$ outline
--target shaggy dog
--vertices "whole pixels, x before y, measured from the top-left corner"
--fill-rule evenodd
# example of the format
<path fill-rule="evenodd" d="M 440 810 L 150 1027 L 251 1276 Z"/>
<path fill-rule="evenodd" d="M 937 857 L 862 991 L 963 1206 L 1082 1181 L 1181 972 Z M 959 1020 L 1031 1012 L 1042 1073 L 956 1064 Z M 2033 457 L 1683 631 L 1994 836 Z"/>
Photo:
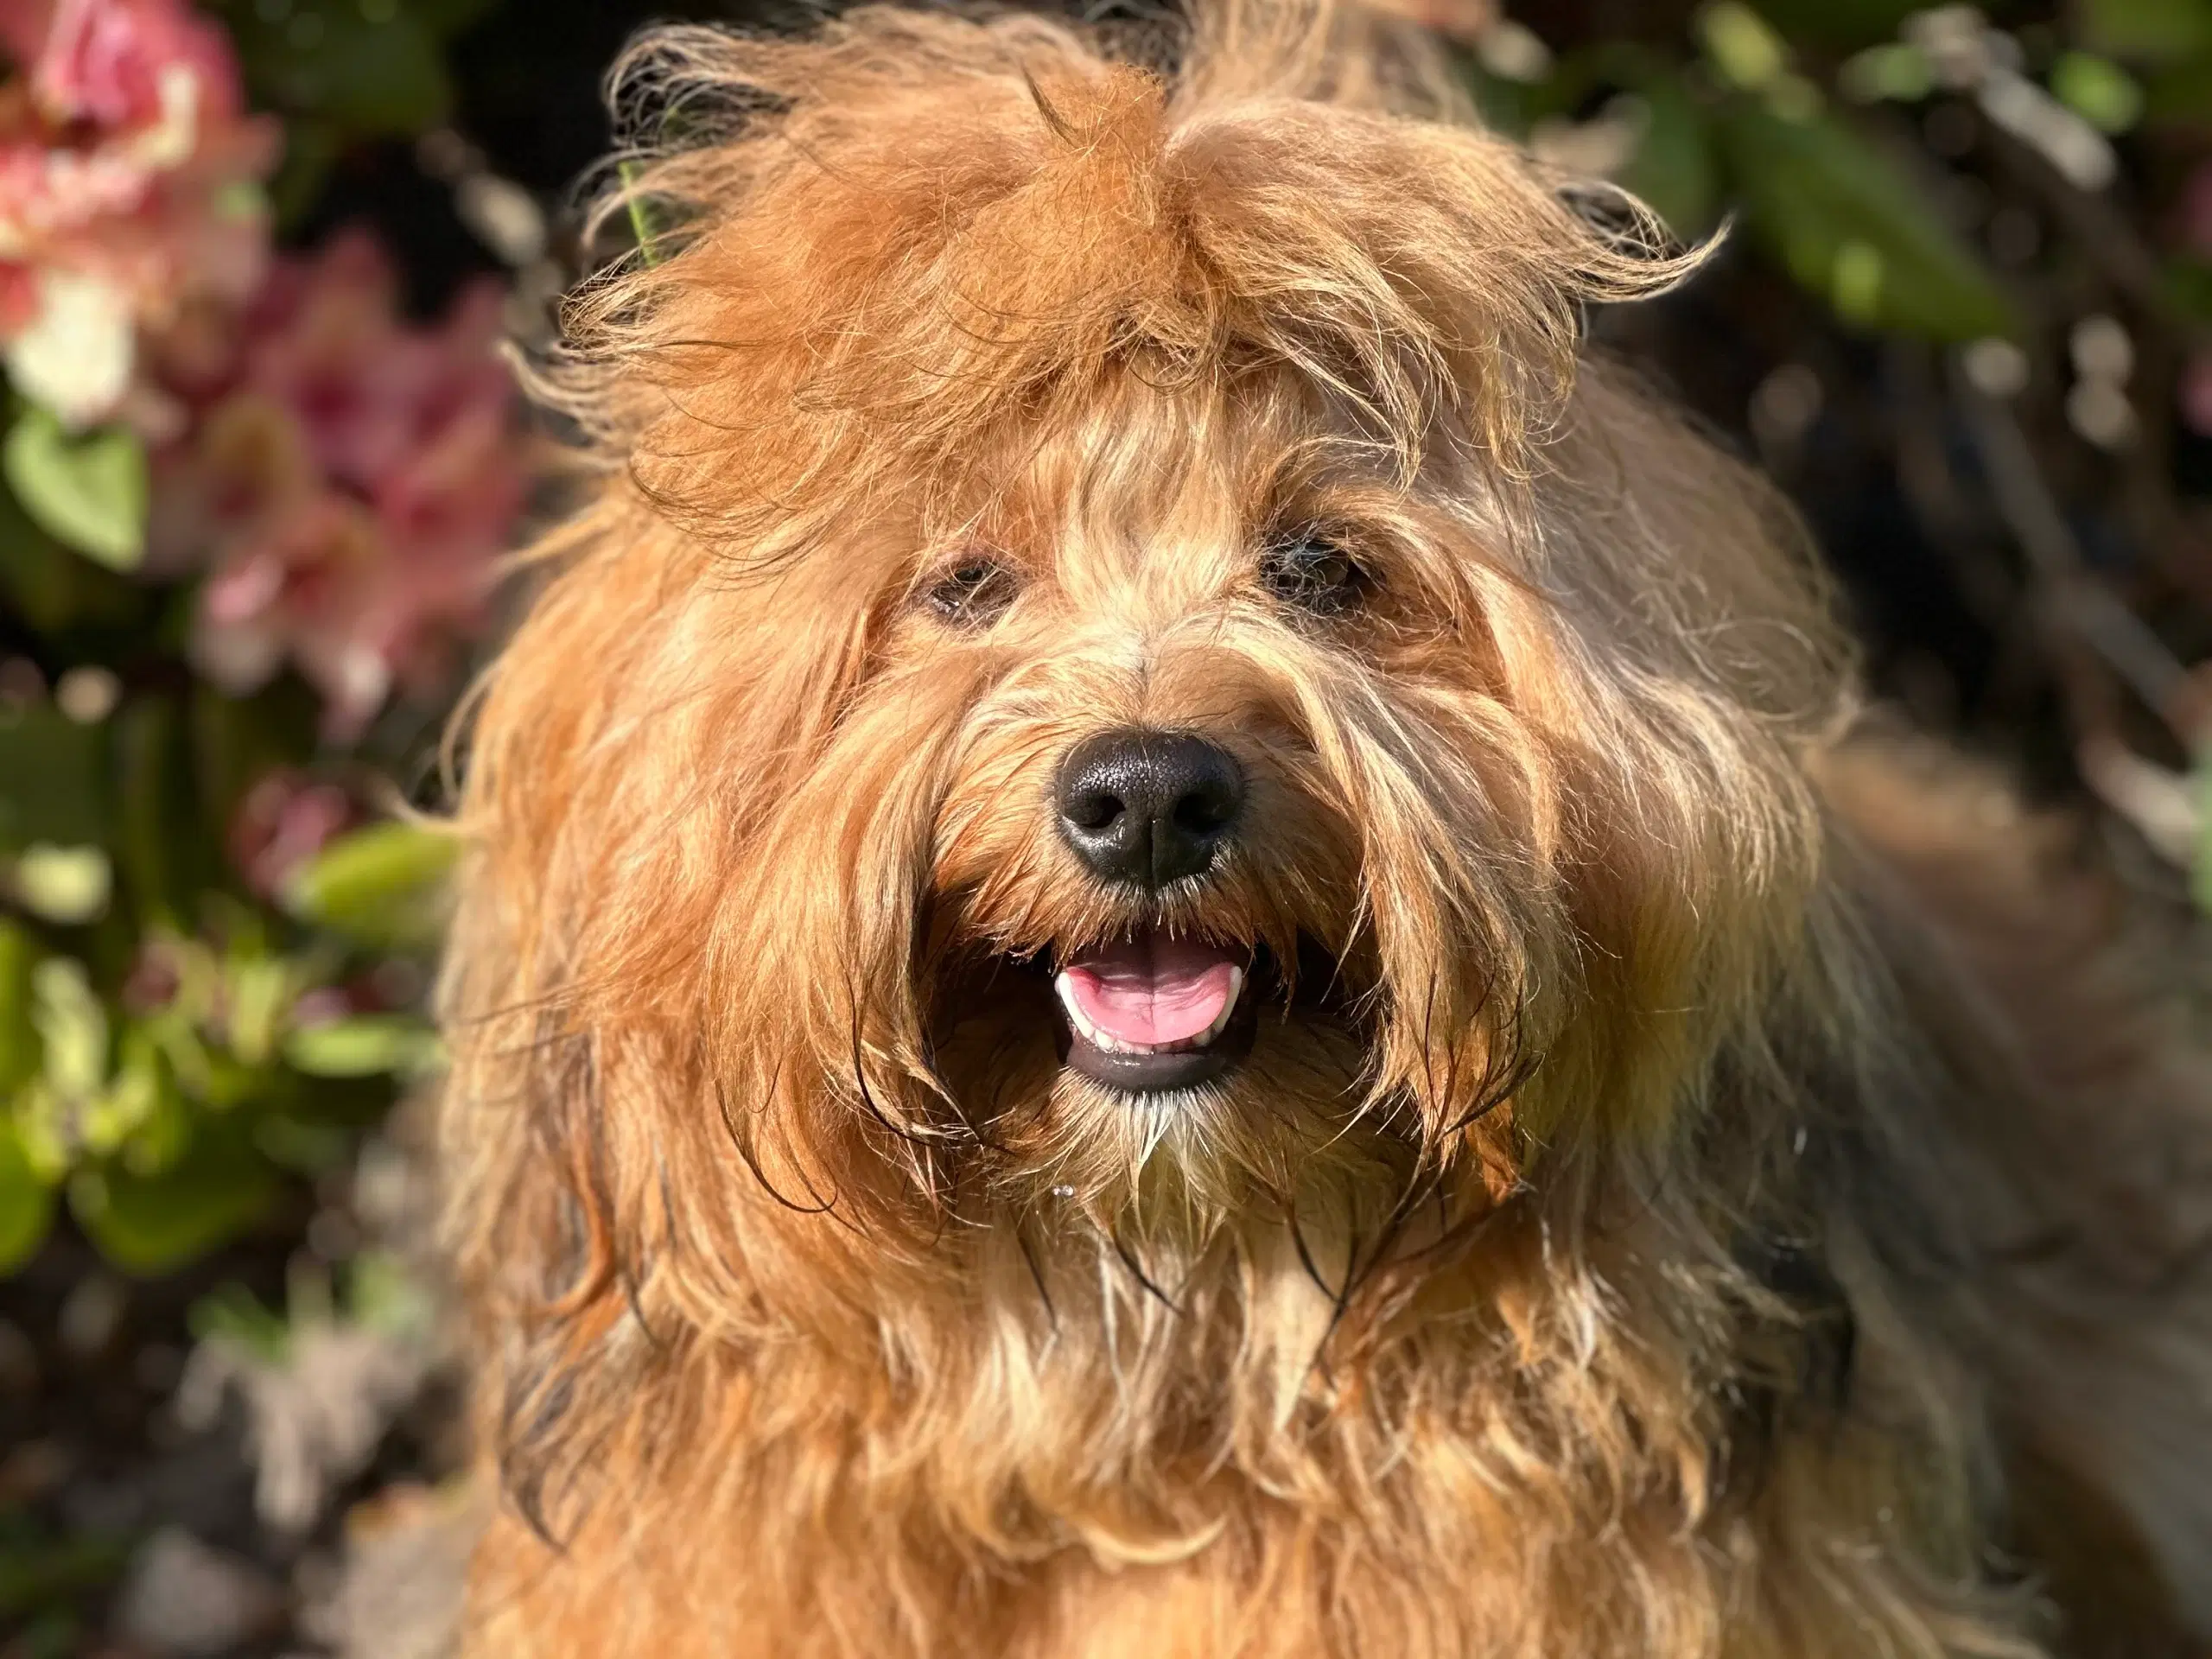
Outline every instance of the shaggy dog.
<path fill-rule="evenodd" d="M 1165 70 L 1056 22 L 861 10 L 801 41 L 664 33 L 632 62 L 666 140 L 608 204 L 644 229 L 642 253 L 578 296 L 543 386 L 602 466 L 475 713 L 461 819 L 475 842 L 447 988 L 457 1061 L 443 1135 L 454 1243 L 478 1332 L 482 1433 L 505 1497 L 475 1560 L 464 1651 L 475 1656 L 1694 1656 L 2185 1654 L 2212 1622 L 2211 1069 L 2111 885 L 1962 763 L 1859 737 L 1853 656 L 1786 509 L 1580 344 L 1580 312 L 1683 277 L 1646 213 L 1444 115 L 1418 48 L 1376 27 L 1244 6 L 1200 16 Z"/>

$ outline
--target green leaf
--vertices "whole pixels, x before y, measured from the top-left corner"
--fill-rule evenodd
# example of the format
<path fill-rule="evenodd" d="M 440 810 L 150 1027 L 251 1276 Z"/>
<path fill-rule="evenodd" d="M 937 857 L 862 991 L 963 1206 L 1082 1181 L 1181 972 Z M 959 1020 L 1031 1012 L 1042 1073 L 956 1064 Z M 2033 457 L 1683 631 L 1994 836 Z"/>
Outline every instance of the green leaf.
<path fill-rule="evenodd" d="M 446 879 L 458 857 L 460 844 L 454 834 L 408 823 L 389 822 L 369 826 L 337 839 L 293 874 L 284 896 L 287 907 L 297 917 L 334 930 L 362 944 L 382 948 L 419 948 L 435 944 L 444 915 Z"/>
<path fill-rule="evenodd" d="M 405 0 L 404 10 L 422 26 L 442 40 L 449 39 L 468 29 L 498 10 L 503 0 Z M 398 10 L 397 0 L 362 0 L 365 13 L 379 5 L 388 5 Z"/>
<path fill-rule="evenodd" d="M 2162 125 L 2199 131 L 2212 125 L 2212 50 L 2198 57 L 2147 71 L 2145 88 L 2146 120 Z"/>
<path fill-rule="evenodd" d="M 249 698 L 230 697 L 203 683 L 194 685 L 188 713 L 193 785 L 201 816 L 201 833 L 208 845 L 220 845 L 227 837 L 239 805 L 253 783 L 271 770 L 297 764 L 314 751 L 319 712 L 313 694 L 290 680 L 281 682 Z"/>
<path fill-rule="evenodd" d="M 86 1638 L 80 1616 L 67 1605 L 50 1605 L 26 1624 L 9 1650 L 10 1659 L 72 1659 L 82 1652 Z M 52 1569 L 42 1562 L 31 1569 L 41 1575 L 41 1589 L 51 1593 Z M 0 1575 L 11 1574 L 20 1565 L 10 1560 L 0 1567 Z"/>
<path fill-rule="evenodd" d="M 657 204 L 640 187 L 645 172 L 641 165 L 632 159 L 620 161 L 617 171 L 626 196 L 626 213 L 641 264 L 649 268 L 659 264 L 666 256 L 660 240 L 663 232 Z"/>
<path fill-rule="evenodd" d="M 352 136 L 414 136 L 448 118 L 453 91 L 435 32 L 410 8 L 353 0 L 297 0 L 280 11 L 245 0 L 229 0 L 217 9 L 229 23 L 250 85 L 257 100 L 297 116 L 316 118 Z"/>
<path fill-rule="evenodd" d="M 1502 72 L 1485 64 L 1479 53 L 1467 53 L 1458 59 L 1458 67 L 1483 125 L 1491 130 L 1525 142 L 1537 125 L 1548 118 L 1569 117 L 1592 90 L 1602 53 L 1586 49 L 1546 63 L 1529 78 Z M 666 225 L 656 222 L 655 230 L 666 230 Z"/>
<path fill-rule="evenodd" d="M 29 932 L 16 923 L 0 916 L 0 1110 L 3 1110 L 20 1088 L 41 1070 L 41 1045 L 33 1017 L 34 974 L 39 957 L 39 946 Z"/>
<path fill-rule="evenodd" d="M 399 1015 L 365 1015 L 299 1027 L 289 1033 L 284 1046 L 285 1059 L 297 1070 L 312 1077 L 334 1079 L 394 1075 L 416 1077 L 437 1069 L 442 1051 L 435 1031 L 420 1020 Z"/>
<path fill-rule="evenodd" d="M 1928 8 L 1927 0 L 1758 0 L 1758 11 L 1788 38 L 1847 49 L 1877 42 L 1891 36 L 1908 16 Z M 2002 3 L 1984 6 L 1986 11 L 2003 10 Z"/>
<path fill-rule="evenodd" d="M 99 1157 L 120 1153 L 126 1167 L 136 1175 L 156 1175 L 174 1165 L 190 1146 L 191 1129 L 171 1066 L 148 1028 L 140 1026 L 126 1029 L 118 1046 L 118 1063 L 111 1083 L 80 1112 L 79 1122 L 86 1152 Z"/>
<path fill-rule="evenodd" d="M 226 957 L 223 968 L 226 1038 L 235 1057 L 252 1067 L 264 1065 L 276 1051 L 282 1029 L 292 1004 L 304 987 L 305 976 L 298 965 L 285 960 L 234 947 Z"/>
<path fill-rule="evenodd" d="M 1790 54 L 1786 42 L 1757 11 L 1737 0 L 1718 0 L 1698 14 L 1697 29 L 1707 56 L 1725 80 L 1739 88 L 1757 91 L 1770 86 L 1789 68 Z"/>
<path fill-rule="evenodd" d="M 1719 185 L 1717 163 L 1706 114 L 1675 71 L 1658 67 L 1637 79 L 1636 87 L 1648 114 L 1637 153 L 1616 181 L 1649 206 L 1678 238 L 1691 242 L 1713 230 L 1719 215 Z"/>
<path fill-rule="evenodd" d="M 2141 118 L 2145 107 L 2145 92 L 2131 75 L 2109 59 L 2080 51 L 2063 54 L 2051 69 L 2050 86 L 2055 96 L 2101 131 L 2116 135 L 2128 131 Z"/>
<path fill-rule="evenodd" d="M 120 1575 L 129 1559 L 129 1547 L 121 1540 L 102 1537 L 74 1537 L 54 1542 L 30 1541 L 0 1551 L 0 1623 L 13 1623 L 41 1608 L 46 1608 L 105 1586 Z M 46 1650 L 62 1654 L 82 1650 L 73 1645 Z M 50 1624 L 43 1627 L 50 1631 L 58 1627 Z"/>
<path fill-rule="evenodd" d="M 1811 113 L 1793 119 L 1749 99 L 1730 110 L 1722 125 L 1726 156 L 1753 230 L 1803 286 L 1827 299 L 1850 322 L 1948 342 L 2013 334 L 2018 324 L 2012 303 L 1974 250 L 1923 195 L 1914 178 L 1830 115 Z"/>
<path fill-rule="evenodd" d="M 35 842 L 74 844 L 97 842 L 111 821 L 106 762 L 108 738 L 105 726 L 73 722 L 48 703 L 14 711 L 0 710 L 0 849 L 20 849 Z"/>
<path fill-rule="evenodd" d="M 1856 54 L 1840 67 L 1837 78 L 1840 89 L 1847 96 L 1866 104 L 1878 101 L 1916 102 L 1930 95 L 1936 84 L 1935 67 L 1926 52 L 1916 44 L 1899 41 L 1875 45 Z"/>
<path fill-rule="evenodd" d="M 346 1124 L 313 1121 L 280 1112 L 261 1117 L 254 1130 L 255 1147 L 278 1166 L 311 1178 L 327 1174 L 347 1164 L 358 1145 L 358 1135 Z M 316 1109 L 327 1110 L 340 1090 L 321 1087 L 314 1091 Z"/>
<path fill-rule="evenodd" d="M 270 1364 L 283 1364 L 290 1351 L 291 1329 L 284 1315 L 267 1306 L 250 1288 L 233 1281 L 222 1284 L 191 1305 L 187 1313 L 188 1327 L 198 1341 L 226 1343 L 242 1349 Z"/>
<path fill-rule="evenodd" d="M 2170 263 L 2165 274 L 2165 289 L 2173 303 L 2201 323 L 2212 324 L 2212 262 L 2185 257 Z"/>
<path fill-rule="evenodd" d="M 2212 51 L 2212 0 L 2079 0 L 2077 10 L 2081 41 L 2090 48 L 2123 57 L 2156 62 L 2172 62 Z"/>
<path fill-rule="evenodd" d="M 272 1207 L 283 1189 L 276 1173 L 243 1139 L 216 1134 L 204 1122 L 186 1155 L 158 1175 L 139 1176 L 116 1166 L 82 1169 L 71 1179 L 67 1193 L 73 1214 L 107 1260 L 125 1271 L 145 1274 L 168 1271 L 206 1254 L 258 1223 Z"/>
<path fill-rule="evenodd" d="M 54 1189 L 40 1179 L 22 1146 L 17 1128 L 10 1118 L 0 1115 L 0 1276 L 6 1276 L 27 1262 L 41 1244 L 50 1227 L 54 1205 Z"/>
<path fill-rule="evenodd" d="M 60 925 L 75 925 L 93 922 L 106 912 L 112 890 L 112 868 L 105 853 L 99 847 L 36 842 L 24 849 L 18 858 L 13 879 L 17 895 L 25 907 L 39 918 Z"/>
<path fill-rule="evenodd" d="M 0 607 L 11 605 L 33 630 L 49 636 L 84 624 L 122 624 L 137 620 L 150 605 L 153 589 L 97 564 L 70 550 L 34 520 L 11 491 L 0 488 Z"/>
<path fill-rule="evenodd" d="M 215 1113 L 226 1113 L 265 1102 L 271 1087 L 270 1074 L 265 1064 L 248 1061 L 226 1048 L 212 1047 L 203 1050 L 206 1063 L 203 1073 L 193 1080 L 192 1096 L 196 1102 Z"/>
<path fill-rule="evenodd" d="M 346 1311 L 352 1319 L 367 1328 L 396 1336 L 409 1336 L 433 1330 L 436 1320 L 436 1301 L 400 1257 L 388 1251 L 365 1249 L 346 1263 Z"/>
<path fill-rule="evenodd" d="M 181 924 L 193 894 L 213 875 L 213 859 L 200 834 L 181 717 L 175 703 L 165 698 L 149 697 L 132 701 L 115 717 L 113 738 L 118 809 L 114 835 L 118 867 L 143 917 Z"/>
<path fill-rule="evenodd" d="M 32 1019 L 41 1039 L 43 1077 L 56 1096 L 65 1103 L 88 1100 L 104 1087 L 110 1075 L 110 1028 L 105 1008 L 92 990 L 83 965 L 66 957 L 54 957 L 36 963 L 32 974 Z"/>
<path fill-rule="evenodd" d="M 51 413 L 34 406 L 26 409 L 10 431 L 0 455 L 0 467 L 22 506 L 37 523 L 59 539 L 112 569 L 135 569 L 143 556 L 149 494 L 147 461 L 140 439 L 124 429 L 112 428 L 72 438 Z"/>

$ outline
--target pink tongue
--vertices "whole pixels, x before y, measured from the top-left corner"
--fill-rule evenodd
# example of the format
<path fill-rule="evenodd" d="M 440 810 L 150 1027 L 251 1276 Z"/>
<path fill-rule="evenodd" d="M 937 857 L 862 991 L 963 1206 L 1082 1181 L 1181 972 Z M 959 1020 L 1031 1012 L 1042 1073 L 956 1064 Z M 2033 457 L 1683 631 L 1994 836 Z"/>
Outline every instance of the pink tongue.
<path fill-rule="evenodd" d="M 1065 971 L 1078 1007 L 1093 1026 L 1120 1041 L 1152 1046 L 1179 1042 L 1201 1035 L 1218 1019 L 1234 993 L 1237 957 L 1220 946 L 1149 934 L 1067 963 Z"/>

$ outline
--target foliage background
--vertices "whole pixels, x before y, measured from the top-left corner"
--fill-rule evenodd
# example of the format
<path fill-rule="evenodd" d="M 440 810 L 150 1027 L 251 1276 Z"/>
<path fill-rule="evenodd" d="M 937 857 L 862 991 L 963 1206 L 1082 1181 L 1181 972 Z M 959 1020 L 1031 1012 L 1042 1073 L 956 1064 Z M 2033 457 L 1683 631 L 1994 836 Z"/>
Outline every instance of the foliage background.
<path fill-rule="evenodd" d="M 404 1650 L 397 1611 L 414 1594 L 435 1629 L 444 1580 L 423 1566 L 457 1512 L 437 1325 L 415 1258 L 422 1206 L 403 1102 L 438 1063 L 422 1009 L 447 849 L 408 809 L 435 805 L 435 735 L 494 618 L 491 561 L 528 517 L 525 421 L 481 366 L 494 334 L 542 339 L 552 296 L 590 260 L 569 241 L 573 184 L 608 146 L 596 79 L 645 7 L 577 0 L 0 0 L 0 343 L 10 349 L 0 487 L 0 1655 Z M 2212 0 L 2101 0 L 1929 9 L 1892 0 L 1392 0 L 1453 37 L 1487 118 L 1548 157 L 1637 189 L 1686 240 L 1728 231 L 1709 269 L 1684 293 L 1595 324 L 1797 497 L 1849 588 L 1882 691 L 1929 726 L 2007 760 L 2039 793 L 2088 808 L 2129 878 L 2184 902 L 2205 833 L 2212 654 Z M 41 270 L 109 270 L 144 205 L 54 232 L 33 157 L 136 139 L 162 110 L 61 115 L 30 91 L 42 35 L 73 14 L 111 14 L 125 43 L 235 79 L 242 105 L 199 105 L 203 152 L 230 143 L 219 190 L 178 162 L 158 183 L 252 257 L 219 270 L 215 243 L 162 221 L 161 283 L 133 302 L 130 390 L 93 387 L 100 338 L 38 358 Z M 705 3 L 650 10 L 782 26 L 798 12 Z M 171 25 L 188 15 L 219 31 L 215 69 Z"/>

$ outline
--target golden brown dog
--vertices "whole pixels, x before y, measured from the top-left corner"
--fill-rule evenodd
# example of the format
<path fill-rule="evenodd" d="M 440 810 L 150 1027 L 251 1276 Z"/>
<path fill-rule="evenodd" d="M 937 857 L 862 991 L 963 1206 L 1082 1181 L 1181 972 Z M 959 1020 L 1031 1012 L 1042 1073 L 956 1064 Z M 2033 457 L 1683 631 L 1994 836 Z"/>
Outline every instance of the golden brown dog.
<path fill-rule="evenodd" d="M 1851 651 L 1784 507 L 1580 345 L 1580 311 L 1685 276 L 1634 204 L 1555 177 L 1433 105 L 1417 48 L 1313 12 L 1235 7 L 1202 16 L 1172 73 L 1135 66 L 1059 23 L 862 10 L 802 41 L 663 34 L 632 67 L 669 117 L 670 151 L 626 184 L 646 248 L 578 298 L 545 394 L 580 421 L 603 481 L 542 552 L 552 575 L 493 673 L 474 728 L 462 822 L 477 842 L 448 982 L 457 1063 L 444 1132 L 454 1244 L 479 1332 L 483 1433 L 505 1497 L 476 1560 L 465 1651 L 474 1656 L 1359 1656 L 1555 1659 L 2187 1653 L 2212 1621 L 2212 1077 L 2179 987 L 2055 828 L 1953 760 L 1843 737 L 1859 703 Z"/>

